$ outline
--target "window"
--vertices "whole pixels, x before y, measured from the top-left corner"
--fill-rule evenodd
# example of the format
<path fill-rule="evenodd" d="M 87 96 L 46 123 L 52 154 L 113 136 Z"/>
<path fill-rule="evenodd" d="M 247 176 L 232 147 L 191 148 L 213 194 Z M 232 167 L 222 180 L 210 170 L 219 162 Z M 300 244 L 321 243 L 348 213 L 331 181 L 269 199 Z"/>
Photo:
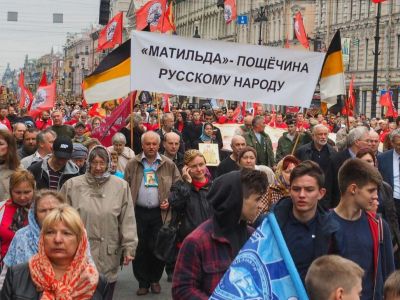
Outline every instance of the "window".
<path fill-rule="evenodd" d="M 362 91 L 362 103 L 361 114 L 366 114 L 367 95 L 367 91 Z"/>
<path fill-rule="evenodd" d="M 63 14 L 58 13 L 54 13 L 53 16 L 53 23 L 63 23 Z"/>
<path fill-rule="evenodd" d="M 338 12 L 339 8 L 339 0 L 336 0 L 335 11 L 335 21 L 336 25 L 338 23 L 338 19 L 339 11 Z"/>
<path fill-rule="evenodd" d="M 12 22 L 17 22 L 18 20 L 18 12 L 13 12 L 9 11 L 7 15 L 7 21 Z"/>
<path fill-rule="evenodd" d="M 353 18 L 353 0 L 351 0 L 350 3 L 350 9 L 349 12 L 350 10 L 349 20 L 352 20 Z"/>

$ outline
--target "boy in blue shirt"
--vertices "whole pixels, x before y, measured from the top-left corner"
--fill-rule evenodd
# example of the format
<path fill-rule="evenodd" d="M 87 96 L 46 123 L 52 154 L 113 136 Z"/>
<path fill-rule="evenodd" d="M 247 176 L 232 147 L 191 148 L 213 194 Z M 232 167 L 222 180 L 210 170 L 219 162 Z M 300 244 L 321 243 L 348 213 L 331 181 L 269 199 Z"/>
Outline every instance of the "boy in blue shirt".
<path fill-rule="evenodd" d="M 339 169 L 338 179 L 341 198 L 337 207 L 332 211 L 332 215 L 341 226 L 342 239 L 339 245 L 340 255 L 355 262 L 362 267 L 365 272 L 362 285 L 363 289 L 362 300 L 383 298 L 383 288 L 384 282 L 387 278 L 394 270 L 394 265 L 393 252 L 390 233 L 387 223 L 378 216 L 368 211 L 371 207 L 373 202 L 378 199 L 378 188 L 381 184 L 382 178 L 377 169 L 360 159 L 350 159 Z"/>

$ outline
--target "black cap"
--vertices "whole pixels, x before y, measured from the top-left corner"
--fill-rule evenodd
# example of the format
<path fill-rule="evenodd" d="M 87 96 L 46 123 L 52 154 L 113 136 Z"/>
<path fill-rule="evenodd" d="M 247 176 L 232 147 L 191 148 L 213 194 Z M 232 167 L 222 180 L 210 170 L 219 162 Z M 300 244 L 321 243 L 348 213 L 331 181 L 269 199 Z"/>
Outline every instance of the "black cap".
<path fill-rule="evenodd" d="M 73 151 L 73 145 L 72 141 L 69 137 L 63 136 L 61 136 L 56 138 L 53 144 L 53 151 L 54 155 L 58 158 L 61 158 L 70 159 Z"/>

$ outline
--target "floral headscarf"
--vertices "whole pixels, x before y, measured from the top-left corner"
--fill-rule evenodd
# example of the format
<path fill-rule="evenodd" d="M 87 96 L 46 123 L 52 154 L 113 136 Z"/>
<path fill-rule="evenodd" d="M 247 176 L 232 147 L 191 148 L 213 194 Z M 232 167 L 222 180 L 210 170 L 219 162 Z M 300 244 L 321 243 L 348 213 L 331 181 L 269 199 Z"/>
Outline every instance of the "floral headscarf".
<path fill-rule="evenodd" d="M 51 263 L 44 250 L 44 237 L 43 232 L 40 238 L 39 245 L 39 252 L 30 259 L 29 266 L 31 277 L 38 291 L 42 291 L 43 292 L 41 300 L 70 300 L 77 299 L 81 300 L 92 299 L 93 295 L 95 292 L 99 279 L 99 274 L 96 268 L 89 261 L 87 254 L 88 243 L 86 231 L 82 236 L 74 258 L 67 271 L 63 276 L 61 280 L 57 280 Z"/>

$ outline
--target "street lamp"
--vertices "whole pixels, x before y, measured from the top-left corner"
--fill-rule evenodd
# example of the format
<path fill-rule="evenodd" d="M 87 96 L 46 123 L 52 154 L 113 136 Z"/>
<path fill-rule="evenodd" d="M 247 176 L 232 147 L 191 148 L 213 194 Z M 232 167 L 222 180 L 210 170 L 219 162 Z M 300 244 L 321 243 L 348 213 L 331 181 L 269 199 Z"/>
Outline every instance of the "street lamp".
<path fill-rule="evenodd" d="M 256 9 L 257 15 L 255 19 L 254 20 L 255 22 L 259 22 L 260 23 L 259 28 L 259 36 L 258 45 L 261 45 L 262 43 L 262 22 L 265 21 L 265 22 L 267 21 L 266 12 L 266 6 L 261 6 L 260 8 Z"/>

